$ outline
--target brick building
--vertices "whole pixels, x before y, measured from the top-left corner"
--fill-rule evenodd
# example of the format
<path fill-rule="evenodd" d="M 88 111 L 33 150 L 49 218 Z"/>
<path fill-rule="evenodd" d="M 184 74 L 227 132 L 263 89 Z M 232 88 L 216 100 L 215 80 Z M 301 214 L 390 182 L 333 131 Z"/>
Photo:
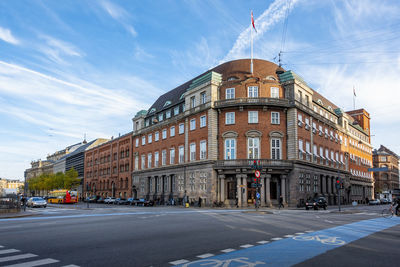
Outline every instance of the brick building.
<path fill-rule="evenodd" d="M 375 193 L 380 194 L 393 194 L 396 189 L 400 189 L 399 182 L 399 162 L 400 158 L 398 155 L 387 148 L 385 146 L 381 145 L 379 149 L 375 149 L 373 152 L 373 164 L 374 168 L 380 168 L 387 167 L 388 171 L 376 172 L 373 173 L 375 185 Z"/>
<path fill-rule="evenodd" d="M 84 169 L 84 193 L 85 197 L 95 195 L 105 197 L 109 196 L 126 198 L 132 196 L 131 172 L 132 170 L 132 155 L 131 151 L 132 147 L 132 133 L 128 133 L 119 137 L 98 145 L 85 151 L 84 158 L 85 162 Z"/>
<path fill-rule="evenodd" d="M 231 206 L 245 206 L 253 204 L 257 190 L 251 186 L 254 175 L 251 165 L 254 159 L 259 159 L 262 166 L 261 175 L 261 205 L 266 206 L 276 205 L 280 195 L 291 206 L 301 205 L 309 198 L 319 195 L 326 196 L 330 204 L 337 203 L 338 193 L 334 185 L 336 178 L 340 177 L 345 184 L 341 194 L 344 202 L 355 200 L 361 202 L 372 198 L 372 178 L 366 169 L 372 165 L 372 148 L 370 144 L 369 114 L 364 110 L 345 112 L 311 88 L 293 71 L 285 71 L 273 63 L 262 60 L 254 60 L 254 74 L 250 73 L 250 60 L 244 59 L 224 63 L 183 84 L 159 97 L 147 111 L 141 111 L 133 118 L 132 147 L 132 188 L 128 189 L 127 194 L 163 202 L 173 199 L 179 203 L 186 196 L 193 202 L 201 198 L 203 204 L 210 205 L 217 200 Z"/>

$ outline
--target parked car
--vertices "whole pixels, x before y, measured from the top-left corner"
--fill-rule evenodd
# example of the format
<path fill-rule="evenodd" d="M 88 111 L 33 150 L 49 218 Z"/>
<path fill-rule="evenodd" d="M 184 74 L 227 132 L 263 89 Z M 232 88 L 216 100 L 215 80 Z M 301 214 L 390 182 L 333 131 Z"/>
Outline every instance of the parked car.
<path fill-rule="evenodd" d="M 383 199 L 380 199 L 380 204 L 388 204 L 391 202 L 387 199 L 385 198 L 381 198 Z"/>
<path fill-rule="evenodd" d="M 97 201 L 97 197 L 95 196 L 89 196 L 91 197 L 87 197 L 85 200 L 85 202 L 94 203 L 98 202 Z"/>
<path fill-rule="evenodd" d="M 45 200 L 41 197 L 32 197 L 28 199 L 27 204 L 28 207 L 41 207 L 45 208 L 47 207 L 47 203 L 46 200 Z"/>
<path fill-rule="evenodd" d="M 314 210 L 318 210 L 319 208 L 323 208 L 325 211 L 327 207 L 327 202 L 325 198 L 323 197 L 317 197 L 310 201 L 307 201 L 305 204 L 305 206 L 306 210 L 310 210 L 308 209 L 313 208 Z"/>
<path fill-rule="evenodd" d="M 104 199 L 104 203 L 107 204 L 113 204 L 115 202 L 116 198 L 114 197 L 108 197 Z"/>
<path fill-rule="evenodd" d="M 113 204 L 118 205 L 125 205 L 129 204 L 127 200 L 128 199 L 121 198 L 117 198 L 114 202 Z"/>
<path fill-rule="evenodd" d="M 369 205 L 380 205 L 381 203 L 379 199 L 374 199 L 376 200 L 371 200 L 369 201 Z"/>
<path fill-rule="evenodd" d="M 136 205 L 136 203 L 138 200 L 139 199 L 129 198 L 127 200 L 127 205 Z"/>
<path fill-rule="evenodd" d="M 104 199 L 105 200 L 103 197 L 99 197 L 97 200 L 97 203 L 104 203 Z"/>
<path fill-rule="evenodd" d="M 138 199 L 135 203 L 136 206 L 152 206 L 154 205 L 154 201 L 152 200 L 148 200 L 141 198 L 142 199 Z"/>

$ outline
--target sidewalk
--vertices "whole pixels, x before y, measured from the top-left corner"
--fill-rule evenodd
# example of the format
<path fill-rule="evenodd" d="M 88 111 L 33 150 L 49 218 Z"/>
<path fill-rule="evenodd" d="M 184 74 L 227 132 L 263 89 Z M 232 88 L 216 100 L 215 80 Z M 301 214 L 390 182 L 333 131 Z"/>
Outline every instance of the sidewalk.
<path fill-rule="evenodd" d="M 14 212 L 0 213 L 0 222 L 1 220 L 2 219 L 15 218 L 31 216 L 35 214 L 30 213 L 26 211 L 23 211 L 23 209 L 19 212 Z"/>

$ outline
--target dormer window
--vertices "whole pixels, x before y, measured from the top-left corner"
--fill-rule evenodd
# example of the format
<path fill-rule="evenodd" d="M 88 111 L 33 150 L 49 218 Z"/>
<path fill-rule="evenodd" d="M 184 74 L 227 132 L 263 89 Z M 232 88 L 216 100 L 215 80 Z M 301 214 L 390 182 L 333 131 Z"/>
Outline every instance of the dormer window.
<path fill-rule="evenodd" d="M 184 98 L 185 94 L 184 92 L 180 97 L 180 101 L 181 100 Z"/>
<path fill-rule="evenodd" d="M 318 98 L 317 103 L 320 104 L 322 107 L 323 105 L 323 103 L 320 98 L 319 100 Z"/>
<path fill-rule="evenodd" d="M 239 79 L 235 76 L 232 76 L 228 78 L 227 81 L 231 81 Z"/>
<path fill-rule="evenodd" d="M 276 81 L 276 78 L 272 76 L 267 76 L 266 78 L 267 80 L 271 80 Z"/>
<path fill-rule="evenodd" d="M 165 102 L 164 107 L 165 107 L 171 104 L 171 100 L 170 102 L 169 100 Z"/>
<path fill-rule="evenodd" d="M 151 108 L 149 112 L 149 114 L 150 114 L 156 111 L 156 108 Z"/>

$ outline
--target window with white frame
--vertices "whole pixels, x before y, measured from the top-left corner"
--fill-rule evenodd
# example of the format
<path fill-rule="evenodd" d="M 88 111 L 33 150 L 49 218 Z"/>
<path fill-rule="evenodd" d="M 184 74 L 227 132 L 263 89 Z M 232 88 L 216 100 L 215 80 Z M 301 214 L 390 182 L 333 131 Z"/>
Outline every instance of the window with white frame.
<path fill-rule="evenodd" d="M 248 97 L 258 97 L 258 86 L 249 86 L 248 89 Z"/>
<path fill-rule="evenodd" d="M 280 124 L 280 113 L 278 112 L 271 112 L 271 124 Z"/>
<path fill-rule="evenodd" d="M 150 168 L 152 167 L 152 155 L 150 152 L 148 155 L 147 163 L 147 167 Z"/>
<path fill-rule="evenodd" d="M 141 156 L 141 169 L 145 169 L 146 160 L 146 156 L 147 155 L 143 154 Z"/>
<path fill-rule="evenodd" d="M 136 138 L 135 141 L 135 147 L 138 147 L 139 145 L 139 138 Z"/>
<path fill-rule="evenodd" d="M 313 147 L 313 161 L 316 162 L 317 160 L 318 154 L 318 150 L 317 145 L 314 144 Z"/>
<path fill-rule="evenodd" d="M 225 160 L 237 159 L 236 158 L 236 139 L 230 138 L 229 139 L 225 139 Z"/>
<path fill-rule="evenodd" d="M 330 158 L 332 162 L 333 164 L 335 159 L 334 155 L 334 151 L 331 150 L 330 153 Z"/>
<path fill-rule="evenodd" d="M 171 116 L 171 110 L 167 110 L 165 114 L 166 114 L 166 119 L 170 118 Z"/>
<path fill-rule="evenodd" d="M 183 134 L 184 132 L 184 123 L 180 123 L 179 126 L 179 134 Z"/>
<path fill-rule="evenodd" d="M 159 132 L 157 132 L 159 131 L 155 132 L 155 139 L 154 137 L 155 141 L 159 141 Z"/>
<path fill-rule="evenodd" d="M 162 139 L 166 139 L 167 137 L 167 129 L 163 129 L 162 132 Z"/>
<path fill-rule="evenodd" d="M 146 143 L 146 136 L 142 136 L 142 145 L 145 145 Z"/>
<path fill-rule="evenodd" d="M 310 174 L 306 174 L 306 191 L 309 192 L 311 191 L 311 183 Z"/>
<path fill-rule="evenodd" d="M 175 126 L 172 126 L 170 129 L 170 137 L 176 136 L 175 135 Z"/>
<path fill-rule="evenodd" d="M 166 165 L 166 159 L 167 157 L 166 150 L 162 150 L 162 164 L 163 166 Z"/>
<path fill-rule="evenodd" d="M 330 160 L 329 155 L 329 150 L 327 149 L 325 149 L 325 158 L 327 159 L 327 163 L 328 165 Z"/>
<path fill-rule="evenodd" d="M 271 88 L 271 98 L 279 98 L 279 88 L 275 87 L 271 87 L 270 90 Z"/>
<path fill-rule="evenodd" d="M 160 113 L 158 116 L 158 120 L 161 121 L 163 121 L 163 113 Z"/>
<path fill-rule="evenodd" d="M 299 159 L 303 159 L 303 156 L 305 153 L 303 146 L 303 140 L 299 139 L 298 144 L 299 142 Z"/>
<path fill-rule="evenodd" d="M 318 176 L 316 175 L 314 175 L 313 191 L 313 192 L 317 193 L 315 192 L 318 192 Z"/>
<path fill-rule="evenodd" d="M 248 111 L 248 123 L 258 123 L 258 111 Z"/>
<path fill-rule="evenodd" d="M 298 114 L 298 126 L 300 126 L 300 128 L 303 124 L 302 118 L 302 114 Z"/>
<path fill-rule="evenodd" d="M 271 159 L 281 159 L 281 139 L 276 138 L 272 138 L 271 141 Z"/>
<path fill-rule="evenodd" d="M 196 128 L 196 119 L 191 119 L 190 122 L 190 130 L 195 130 Z"/>
<path fill-rule="evenodd" d="M 174 107 L 174 115 L 178 115 L 179 113 L 179 106 L 175 106 L 177 107 Z"/>
<path fill-rule="evenodd" d="M 259 159 L 260 145 L 259 138 L 257 137 L 249 137 L 248 140 L 248 158 L 251 159 Z"/>
<path fill-rule="evenodd" d="M 227 88 L 226 91 L 226 99 L 234 99 L 235 97 L 235 88 Z"/>
<path fill-rule="evenodd" d="M 171 148 L 170 151 L 170 164 L 175 164 L 175 148 Z"/>
<path fill-rule="evenodd" d="M 195 143 L 191 143 L 190 146 L 190 161 L 195 161 L 196 159 L 196 145 Z"/>
<path fill-rule="evenodd" d="M 149 144 L 152 143 L 152 134 L 149 134 L 148 137 L 148 142 Z"/>
<path fill-rule="evenodd" d="M 200 92 L 200 104 L 205 104 L 206 102 L 206 92 L 202 92 L 201 94 Z"/>
<path fill-rule="evenodd" d="M 202 116 L 200 118 L 200 128 L 207 126 L 206 125 L 206 115 Z"/>
<path fill-rule="evenodd" d="M 307 130 L 309 130 L 310 126 L 310 122 L 308 117 L 306 117 L 305 120 L 305 125 Z"/>
<path fill-rule="evenodd" d="M 200 160 L 203 160 L 207 158 L 207 144 L 206 140 L 202 140 L 201 142 L 200 140 Z"/>
<path fill-rule="evenodd" d="M 154 167 L 158 167 L 159 165 L 159 153 L 157 150 L 154 154 L 154 161 L 155 159 L 154 163 Z"/>
<path fill-rule="evenodd" d="M 304 191 L 304 174 L 300 174 L 299 181 L 299 191 L 302 192 Z"/>
<path fill-rule="evenodd" d="M 178 150 L 179 156 L 178 161 L 179 159 L 179 163 L 183 163 L 184 161 L 184 146 L 179 146 Z"/>
<path fill-rule="evenodd" d="M 139 166 L 139 156 L 135 156 L 135 163 L 134 161 L 135 170 L 138 170 Z"/>
<path fill-rule="evenodd" d="M 309 142 L 307 140 L 306 143 L 306 160 L 310 160 L 311 156 L 311 146 Z"/>
<path fill-rule="evenodd" d="M 193 96 L 190 98 L 190 102 L 191 108 L 197 107 L 196 106 L 196 101 L 195 96 Z"/>
<path fill-rule="evenodd" d="M 225 114 L 225 124 L 227 125 L 231 124 L 235 124 L 235 112 L 228 112 L 226 113 Z"/>

